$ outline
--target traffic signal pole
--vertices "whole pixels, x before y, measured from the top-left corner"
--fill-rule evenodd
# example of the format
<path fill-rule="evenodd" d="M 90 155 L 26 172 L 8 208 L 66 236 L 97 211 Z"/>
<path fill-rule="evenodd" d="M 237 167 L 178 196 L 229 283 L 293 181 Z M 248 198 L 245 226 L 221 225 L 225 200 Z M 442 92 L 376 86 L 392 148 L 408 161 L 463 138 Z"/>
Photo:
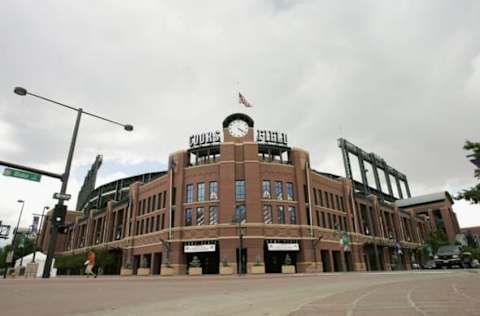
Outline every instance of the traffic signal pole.
<path fill-rule="evenodd" d="M 63 223 L 65 216 L 66 211 L 64 208 L 64 200 L 59 198 L 59 201 L 55 207 L 53 214 L 51 218 L 51 232 L 49 241 L 48 246 L 47 255 L 44 267 L 42 278 L 50 278 L 51 267 L 55 251 L 58 234 L 58 227 Z M 81 116 L 83 112 L 82 108 L 79 108 L 77 112 L 77 116 L 71 141 L 66 164 L 64 173 L 62 179 L 62 184 L 60 192 L 60 195 L 65 195 L 67 188 L 71 165 L 73 158 L 76 141 L 80 124 Z"/>

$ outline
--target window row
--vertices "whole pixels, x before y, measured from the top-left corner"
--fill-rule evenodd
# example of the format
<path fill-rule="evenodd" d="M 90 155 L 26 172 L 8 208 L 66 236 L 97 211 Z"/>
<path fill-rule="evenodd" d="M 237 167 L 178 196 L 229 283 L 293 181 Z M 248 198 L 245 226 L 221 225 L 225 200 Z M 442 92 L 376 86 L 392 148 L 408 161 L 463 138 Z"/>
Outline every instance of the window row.
<path fill-rule="evenodd" d="M 274 195 L 272 195 L 271 185 L 271 181 L 269 180 L 263 180 L 262 185 L 262 198 L 265 199 L 272 199 L 272 197 L 275 199 L 280 200 L 284 200 L 284 189 L 283 182 L 281 181 L 274 181 Z M 293 183 L 287 181 L 286 186 L 286 200 L 293 200 L 295 199 L 294 194 L 294 190 Z"/>
<path fill-rule="evenodd" d="M 314 201 L 315 205 L 319 205 L 323 207 L 334 209 L 342 211 L 345 211 L 344 199 L 343 196 L 341 196 L 314 188 L 313 191 Z"/>
<path fill-rule="evenodd" d="M 316 215 L 318 226 L 325 228 L 338 230 L 345 231 L 349 231 L 346 218 L 347 217 L 318 210 L 317 210 Z"/>
<path fill-rule="evenodd" d="M 198 202 L 202 202 L 206 200 L 206 188 L 205 183 L 202 182 L 197 184 L 196 196 L 196 201 Z M 218 184 L 216 181 L 213 181 L 209 182 L 209 190 L 208 194 L 209 200 L 218 200 Z M 192 203 L 194 200 L 194 196 L 193 192 L 194 186 L 193 184 L 187 184 L 186 188 L 185 197 L 185 202 L 188 203 Z"/>
<path fill-rule="evenodd" d="M 274 222 L 277 224 L 286 224 L 286 216 L 288 216 L 288 224 L 297 224 L 297 217 L 296 208 L 292 206 L 287 206 L 287 214 L 285 214 L 285 206 L 276 206 L 276 216 L 274 220 L 273 210 L 271 205 L 263 205 L 263 216 L 265 224 L 273 224 Z"/>
<path fill-rule="evenodd" d="M 206 213 L 204 207 L 199 207 L 195 209 L 195 225 L 216 225 L 218 222 L 217 206 L 213 206 L 209 208 L 208 216 Z M 193 213 L 194 209 L 190 208 L 185 208 L 185 226 L 192 226 L 194 223 Z"/>
<path fill-rule="evenodd" d="M 146 234 L 158 231 L 164 229 L 165 225 L 165 215 L 164 213 L 159 215 L 146 218 L 139 220 L 136 223 L 136 227 L 135 234 L 138 235 Z"/>
<path fill-rule="evenodd" d="M 158 209 L 162 209 L 166 207 L 166 203 L 167 191 L 164 191 L 157 194 L 141 200 L 138 202 L 137 215 L 142 215 L 147 214 L 153 211 Z"/>

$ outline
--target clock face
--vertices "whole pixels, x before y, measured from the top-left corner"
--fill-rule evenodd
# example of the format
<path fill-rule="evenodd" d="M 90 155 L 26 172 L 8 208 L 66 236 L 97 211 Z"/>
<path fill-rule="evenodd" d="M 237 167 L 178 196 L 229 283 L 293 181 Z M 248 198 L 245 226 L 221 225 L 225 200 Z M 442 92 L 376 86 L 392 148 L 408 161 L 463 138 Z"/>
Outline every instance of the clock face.
<path fill-rule="evenodd" d="M 235 137 L 244 137 L 248 132 L 249 127 L 247 123 L 248 122 L 246 122 L 242 120 L 238 119 L 233 121 L 229 124 L 228 129 L 230 134 Z"/>

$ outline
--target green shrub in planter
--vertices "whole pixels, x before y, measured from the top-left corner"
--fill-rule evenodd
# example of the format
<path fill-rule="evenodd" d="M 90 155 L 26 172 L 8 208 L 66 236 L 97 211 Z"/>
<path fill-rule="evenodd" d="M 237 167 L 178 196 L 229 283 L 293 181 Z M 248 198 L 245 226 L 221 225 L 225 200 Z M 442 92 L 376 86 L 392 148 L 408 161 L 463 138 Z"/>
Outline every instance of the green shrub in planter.
<path fill-rule="evenodd" d="M 227 258 L 226 257 L 222 259 L 224 260 L 222 261 L 223 267 L 228 267 L 229 265 Z"/>
<path fill-rule="evenodd" d="M 256 256 L 254 266 L 261 266 L 264 264 L 262 264 L 259 256 Z"/>
<path fill-rule="evenodd" d="M 190 263 L 190 267 L 196 268 L 201 267 L 201 263 L 197 256 L 196 257 L 195 255 Z"/>
<path fill-rule="evenodd" d="M 292 261 L 289 255 L 290 254 L 287 254 L 284 261 L 284 265 L 291 265 Z"/>

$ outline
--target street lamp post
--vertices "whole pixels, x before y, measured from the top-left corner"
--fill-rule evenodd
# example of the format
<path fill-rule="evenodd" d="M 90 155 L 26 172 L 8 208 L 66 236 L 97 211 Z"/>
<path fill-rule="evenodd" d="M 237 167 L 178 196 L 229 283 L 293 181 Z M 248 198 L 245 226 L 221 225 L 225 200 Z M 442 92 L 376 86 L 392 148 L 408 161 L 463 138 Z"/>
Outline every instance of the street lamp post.
<path fill-rule="evenodd" d="M 35 263 L 36 254 L 38 245 L 38 238 L 40 234 L 38 233 L 40 232 L 36 232 L 36 235 L 34 247 L 34 251 L 32 261 L 32 263 Z M 39 225 L 39 229 L 41 230 L 43 225 L 43 221 L 45 214 L 45 210 L 49 208 L 48 206 L 45 206 L 43 209 L 41 216 L 40 224 Z M 33 214 L 36 215 L 38 214 Z"/>
<path fill-rule="evenodd" d="M 239 235 L 239 249 L 238 256 L 239 268 L 238 272 L 239 276 L 242 276 L 243 272 L 243 241 L 244 233 L 242 225 L 243 217 L 239 214 L 235 214 L 232 223 L 238 225 L 237 227 Z"/>
<path fill-rule="evenodd" d="M 20 222 L 24 207 L 25 201 L 23 200 L 18 200 L 17 202 L 22 204 L 19 216 L 15 230 L 13 235 L 12 244 L 12 263 L 11 263 L 14 267 L 15 263 L 14 257 L 15 253 L 16 241 L 16 237 L 18 230 Z M 7 272 L 7 267 L 5 267 L 4 272 L 3 278 L 6 278 Z"/>
<path fill-rule="evenodd" d="M 15 87 L 14 92 L 18 95 L 23 96 L 28 95 L 53 103 L 77 112 L 77 116 L 71 141 L 64 172 L 62 176 L 62 183 L 60 192 L 60 196 L 65 196 L 75 147 L 80 122 L 82 114 L 84 114 L 109 122 L 123 127 L 127 131 L 133 131 L 133 126 L 129 124 L 123 124 L 83 110 L 82 108 L 76 108 L 42 96 L 29 92 L 24 87 Z M 57 209 L 59 210 L 63 209 L 64 203 L 64 199 L 60 198 L 59 201 L 55 207 L 54 214 L 51 219 L 52 223 L 50 238 L 48 245 L 47 255 L 42 278 L 50 278 L 50 272 L 57 241 L 59 222 L 62 222 L 65 215 L 64 213 L 60 214 L 55 214 Z"/>

